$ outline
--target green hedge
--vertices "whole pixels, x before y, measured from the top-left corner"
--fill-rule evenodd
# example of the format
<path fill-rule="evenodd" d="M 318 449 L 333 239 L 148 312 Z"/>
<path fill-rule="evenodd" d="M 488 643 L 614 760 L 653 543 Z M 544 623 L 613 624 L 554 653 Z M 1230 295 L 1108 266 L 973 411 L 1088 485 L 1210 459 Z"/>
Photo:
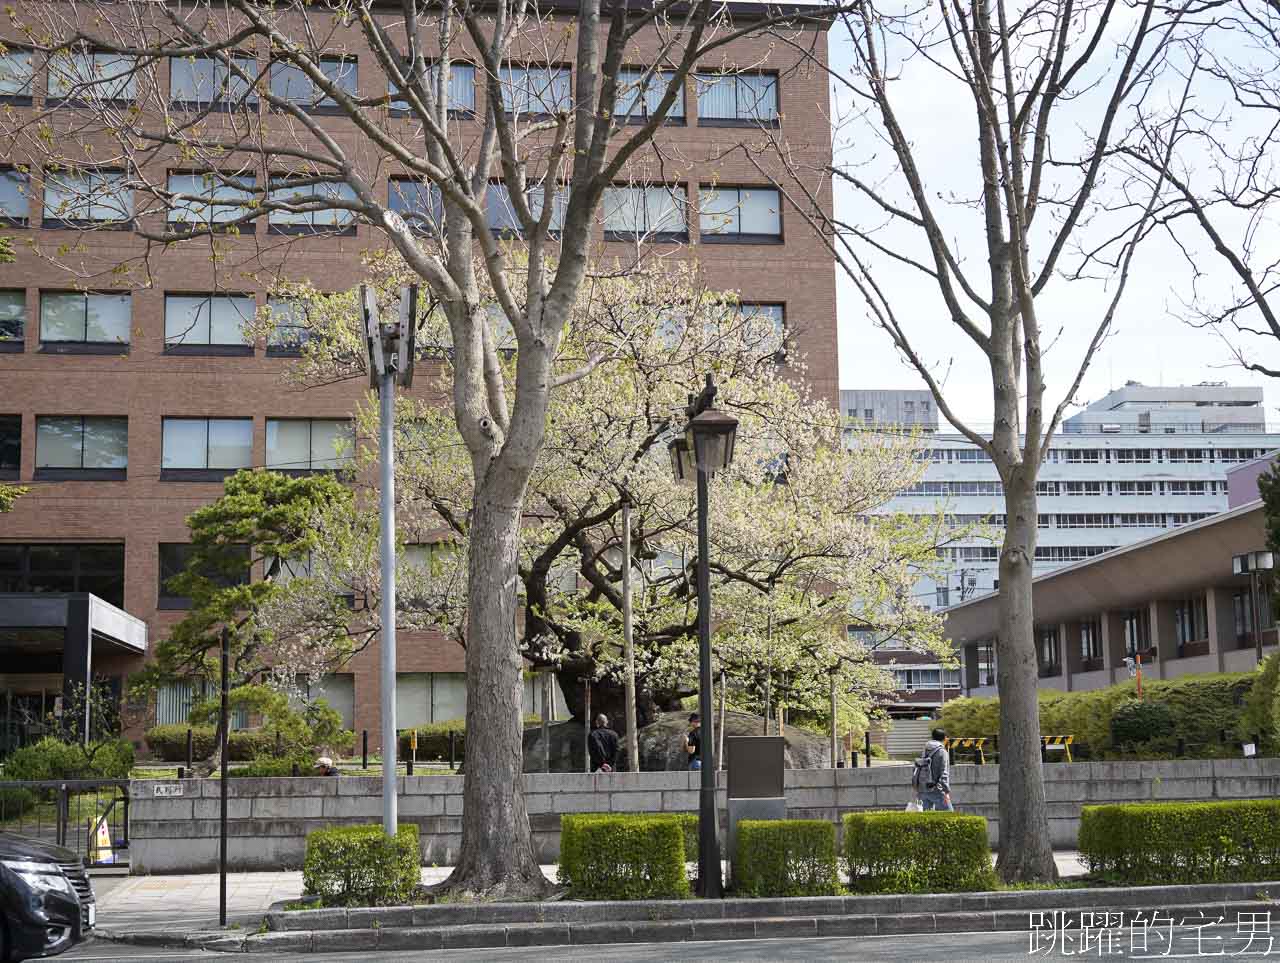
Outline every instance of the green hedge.
<path fill-rule="evenodd" d="M 840 891 L 837 863 L 835 826 L 827 820 L 743 820 L 738 823 L 733 868 L 734 887 L 737 895 L 751 897 L 836 896 Z"/>
<path fill-rule="evenodd" d="M 1227 802 L 1124 804 L 1083 807 L 1078 848 L 1091 873 L 1107 881 L 1128 885 L 1182 884 L 1271 880 L 1280 875 L 1280 800 L 1253 800 Z"/>
<path fill-rule="evenodd" d="M 87 748 L 75 743 L 67 743 L 53 737 L 46 737 L 37 742 L 14 751 L 4 761 L 2 778 L 6 780 L 28 781 L 76 779 L 127 779 L 134 764 L 134 748 L 127 739 L 115 739 L 92 743 Z"/>
<path fill-rule="evenodd" d="M 990 858 L 986 818 L 979 816 L 942 812 L 873 812 L 847 813 L 844 817 L 844 853 L 850 880 L 849 890 L 859 893 L 901 893 L 993 890 L 996 880 Z"/>
<path fill-rule="evenodd" d="M 461 760 L 464 754 L 466 725 L 464 717 L 416 727 L 418 735 L 417 760 L 449 759 L 449 733 L 455 733 L 455 748 L 456 758 Z M 399 759 L 410 759 L 410 736 L 416 728 L 409 728 L 400 731 L 399 746 Z M 524 724 L 526 728 L 540 723 L 540 717 L 535 715 L 524 716 Z"/>
<path fill-rule="evenodd" d="M 1239 755 L 1236 746 L 1219 744 L 1219 731 L 1225 729 L 1232 741 L 1245 729 L 1256 731 L 1244 720 L 1246 700 L 1259 676 L 1258 672 L 1182 676 L 1169 681 L 1143 677 L 1144 702 L 1166 708 L 1169 729 L 1162 736 L 1150 730 L 1153 710 L 1131 708 L 1137 697 L 1133 680 L 1105 688 L 1067 693 L 1044 689 L 1039 691 L 1040 730 L 1043 735 L 1074 735 L 1073 757 L 1081 759 L 1139 755 L 1148 758 L 1173 757 L 1179 736 L 1185 741 L 1187 758 L 1210 758 Z M 942 709 L 940 726 L 954 737 L 998 735 L 999 729 L 999 701 L 995 698 L 962 698 L 948 701 Z M 1114 726 L 1119 713 L 1122 739 L 1145 734 L 1156 737 L 1136 742 L 1116 742 Z"/>
<path fill-rule="evenodd" d="M 193 741 L 193 761 L 209 760 L 215 749 L 215 728 L 211 726 L 190 726 L 183 724 L 167 724 L 148 729 L 144 737 L 151 752 L 158 760 L 168 762 L 186 762 L 186 734 L 188 729 L 192 729 Z M 276 744 L 273 732 L 261 729 L 232 731 L 228 737 L 229 757 L 231 761 L 249 761 L 275 752 Z"/>
<path fill-rule="evenodd" d="M 293 769 L 296 764 L 300 776 L 314 776 L 314 761 L 308 757 L 290 757 L 272 758 L 262 757 L 253 760 L 246 765 L 230 768 L 228 772 L 230 777 L 252 777 L 256 778 L 289 777 L 294 775 Z"/>
<path fill-rule="evenodd" d="M 37 803 L 37 795 L 28 789 L 0 789 L 0 824 L 14 820 L 20 817 Z"/>
<path fill-rule="evenodd" d="M 402 905 L 411 902 L 420 883 L 420 856 L 418 827 L 410 824 L 400 824 L 395 839 L 388 839 L 380 825 L 339 827 L 314 831 L 307 835 L 303 872 L 304 892 L 321 897 L 324 906 L 377 906 Z"/>
<path fill-rule="evenodd" d="M 687 852 L 687 817 L 662 815 L 619 815 L 590 813 L 562 816 L 559 873 L 559 881 L 569 887 L 571 897 L 580 899 L 615 900 L 686 898 L 691 894 L 685 867 Z"/>

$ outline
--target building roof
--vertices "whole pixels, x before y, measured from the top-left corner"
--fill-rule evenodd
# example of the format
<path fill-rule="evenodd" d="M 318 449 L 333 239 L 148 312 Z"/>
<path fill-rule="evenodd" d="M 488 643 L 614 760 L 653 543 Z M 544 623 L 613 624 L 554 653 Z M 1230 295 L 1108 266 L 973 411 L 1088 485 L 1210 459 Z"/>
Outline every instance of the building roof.
<path fill-rule="evenodd" d="M 1239 585 L 1242 579 L 1232 573 L 1232 556 L 1265 546 L 1265 516 L 1261 500 L 1254 500 L 1241 506 L 1129 545 L 1118 547 L 1093 558 L 1058 568 L 1034 578 L 1033 614 L 1037 623 L 1068 621 L 1088 614 L 1142 604 L 1153 598 L 1172 597 L 1216 584 Z M 994 637 L 998 621 L 998 591 L 943 609 L 948 633 L 957 644 L 980 641 Z"/>

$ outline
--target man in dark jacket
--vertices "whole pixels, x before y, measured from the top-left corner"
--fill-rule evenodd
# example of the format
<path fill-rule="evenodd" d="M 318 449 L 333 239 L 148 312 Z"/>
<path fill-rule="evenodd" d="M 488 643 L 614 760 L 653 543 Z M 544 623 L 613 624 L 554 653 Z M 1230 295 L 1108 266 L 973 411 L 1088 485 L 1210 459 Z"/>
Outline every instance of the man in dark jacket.
<path fill-rule="evenodd" d="M 921 755 L 915 762 L 915 771 L 912 780 L 916 795 L 925 811 L 953 811 L 950 792 L 948 752 L 944 744 L 946 737 L 945 730 L 934 729 Z"/>
<path fill-rule="evenodd" d="M 619 745 L 619 736 L 607 726 L 609 721 L 603 713 L 595 717 L 593 728 L 588 740 L 588 747 L 592 772 L 615 772 Z"/>

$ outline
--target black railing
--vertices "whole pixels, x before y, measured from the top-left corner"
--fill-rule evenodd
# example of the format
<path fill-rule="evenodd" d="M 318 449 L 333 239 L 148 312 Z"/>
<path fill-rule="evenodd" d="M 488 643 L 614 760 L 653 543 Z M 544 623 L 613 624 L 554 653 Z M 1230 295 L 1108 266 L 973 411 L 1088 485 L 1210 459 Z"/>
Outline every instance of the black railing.
<path fill-rule="evenodd" d="M 129 782 L 125 780 L 54 780 L 50 781 L 0 781 L 0 829 L 73 850 L 85 865 L 97 867 L 129 864 Z"/>

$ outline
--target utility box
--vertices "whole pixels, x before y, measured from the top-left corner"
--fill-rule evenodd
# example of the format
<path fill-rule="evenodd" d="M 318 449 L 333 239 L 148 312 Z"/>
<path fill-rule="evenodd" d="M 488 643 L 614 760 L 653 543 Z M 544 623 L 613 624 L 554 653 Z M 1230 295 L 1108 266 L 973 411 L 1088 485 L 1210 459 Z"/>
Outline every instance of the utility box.
<path fill-rule="evenodd" d="M 737 824 L 741 819 L 786 819 L 786 804 L 784 782 L 785 739 L 781 736 L 726 737 L 725 761 L 727 770 L 728 801 L 728 849 L 726 856 L 732 867 L 736 854 Z"/>

